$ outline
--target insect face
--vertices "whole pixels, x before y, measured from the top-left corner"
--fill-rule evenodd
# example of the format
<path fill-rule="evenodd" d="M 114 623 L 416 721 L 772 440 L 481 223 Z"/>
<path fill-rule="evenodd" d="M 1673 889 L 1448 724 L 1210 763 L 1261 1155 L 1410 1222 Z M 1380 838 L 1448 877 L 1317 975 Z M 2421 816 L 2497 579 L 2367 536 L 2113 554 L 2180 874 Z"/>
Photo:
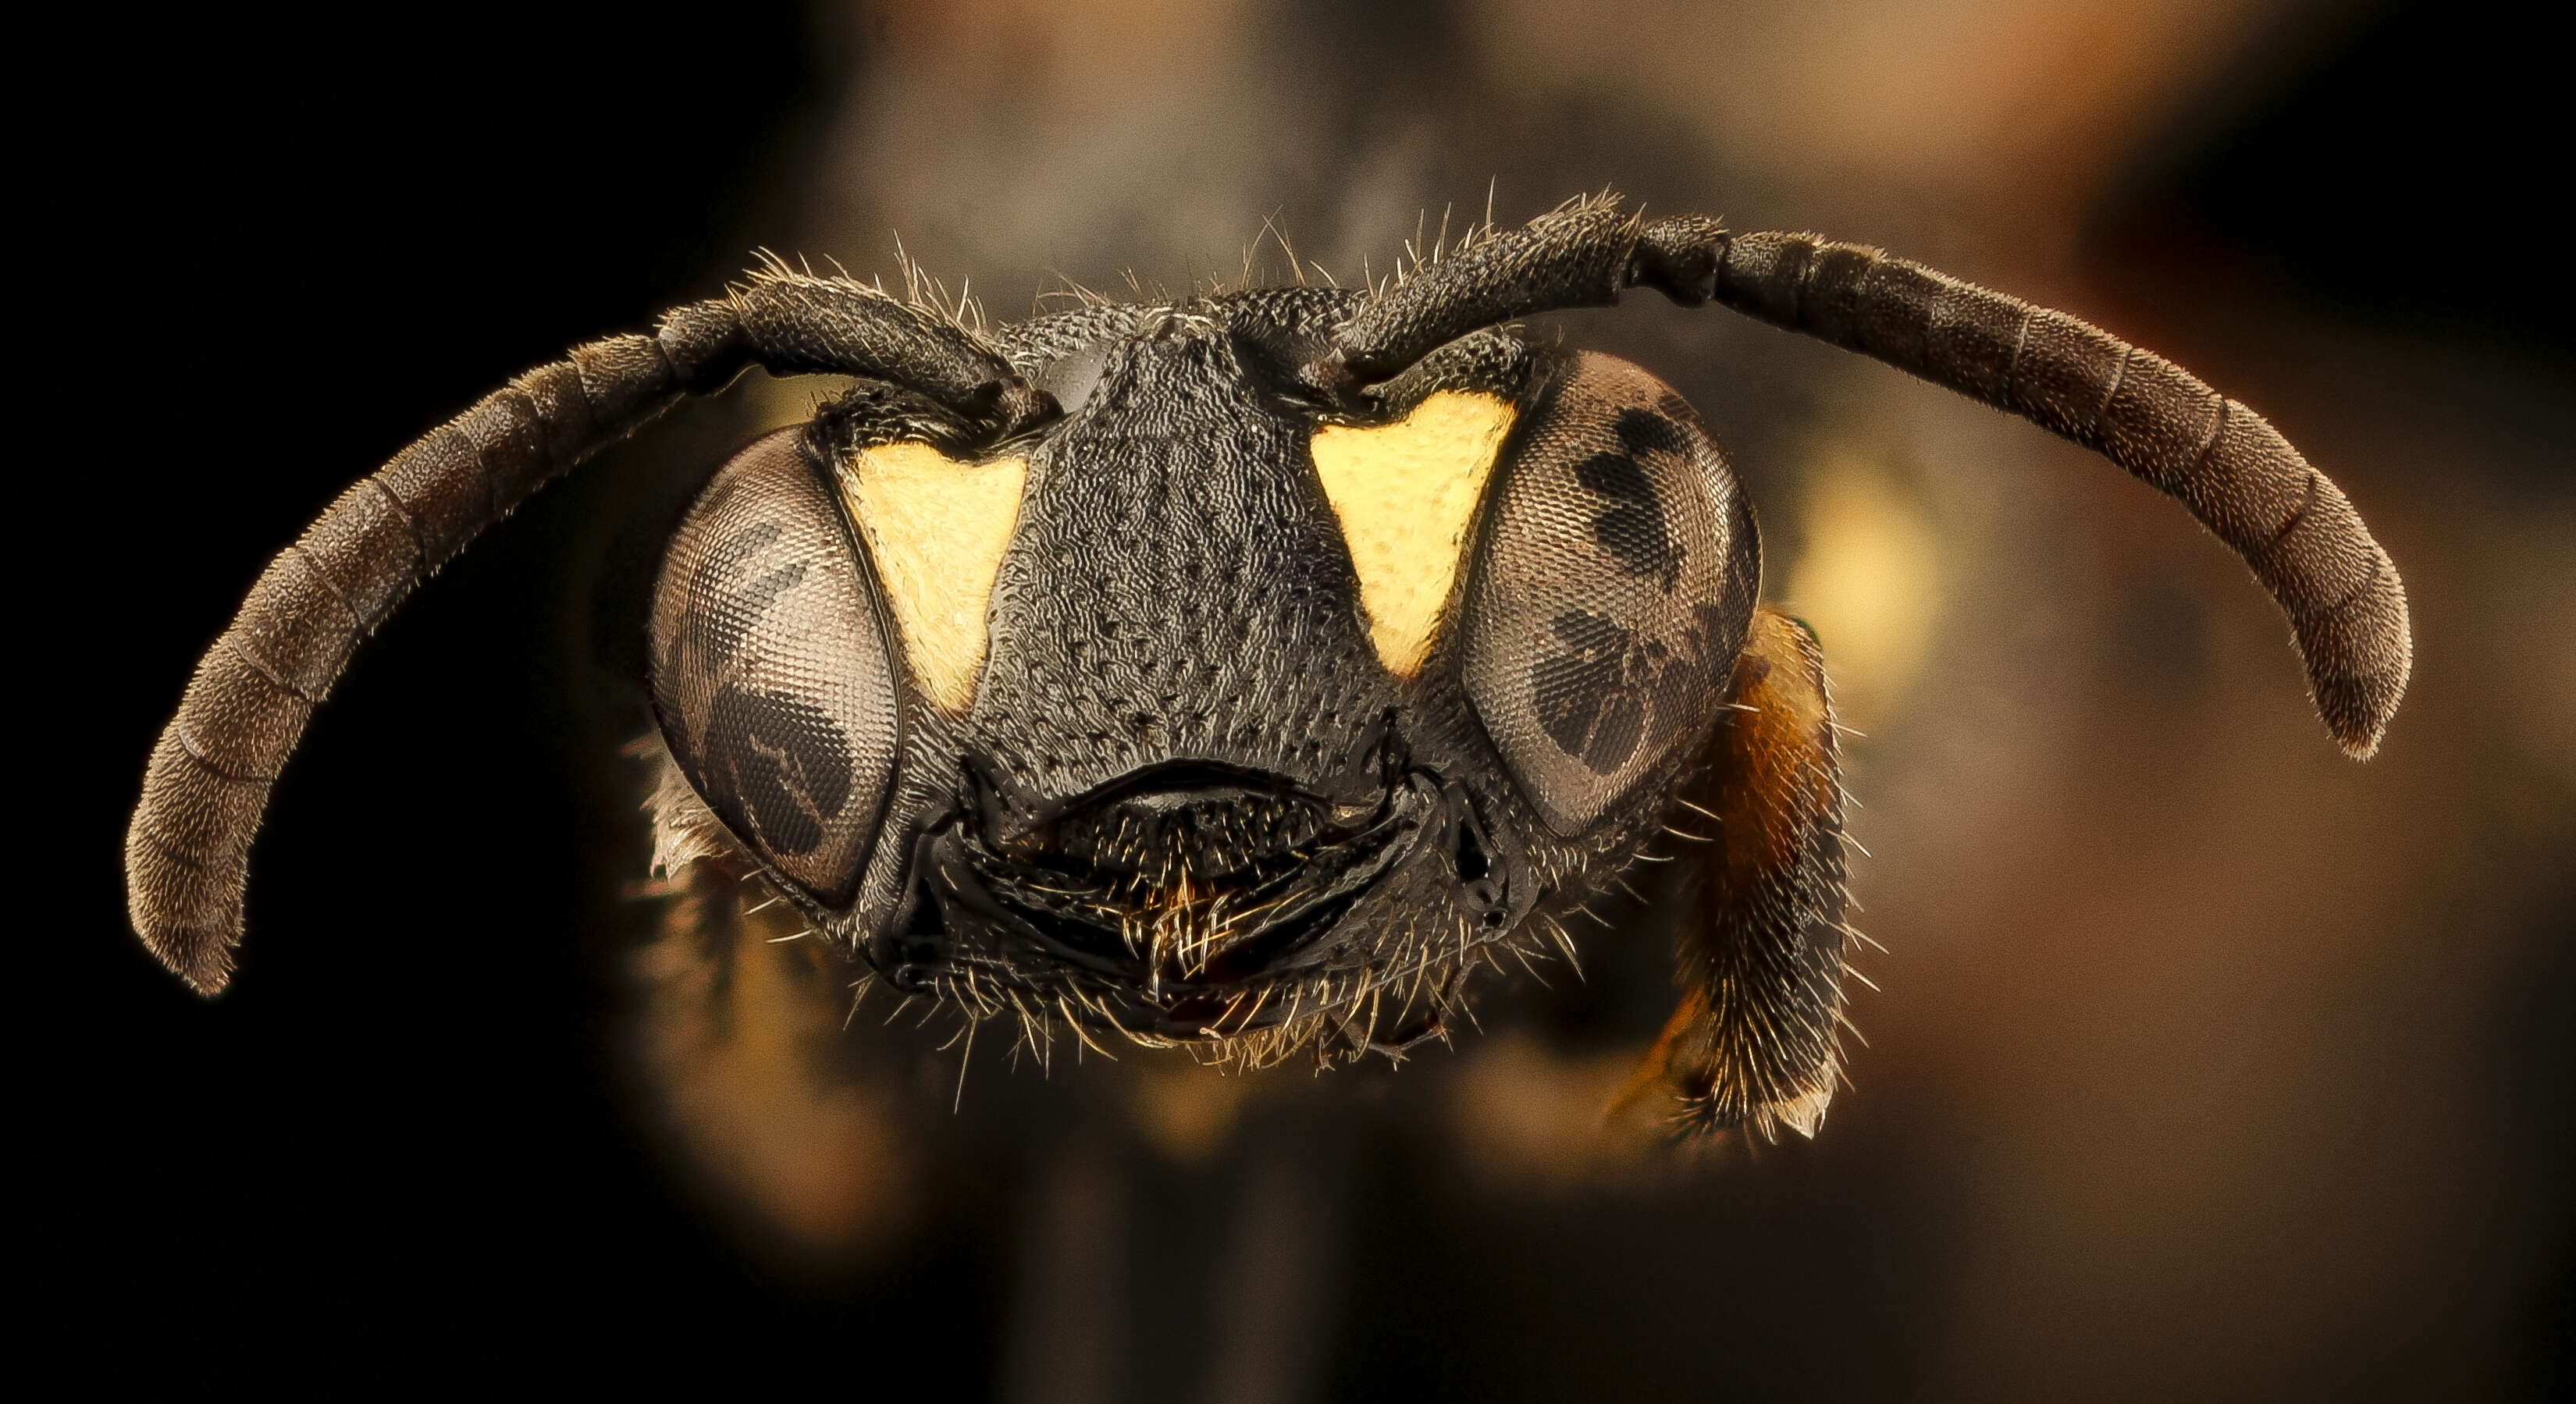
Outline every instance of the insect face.
<path fill-rule="evenodd" d="M 1723 459 L 1679 396 L 1636 368 L 1598 356 L 1544 356 L 1495 334 L 1425 367 L 1394 396 L 1336 404 L 1295 377 L 1326 349 L 1308 328 L 1348 314 L 1349 296 L 1324 291 L 1073 314 L 1025 329 L 1031 380 L 1068 387 L 1065 417 L 975 460 L 926 448 L 966 437 L 927 404 L 875 385 L 752 447 L 716 476 L 673 541 L 654 611 L 655 698 L 670 751 L 715 818 L 778 876 L 812 919 L 857 947 L 898 986 L 1260 1061 L 1323 1041 L 1328 1056 L 1427 1032 L 1488 944 L 1521 941 L 1645 840 L 1683 763 L 1704 745 L 1751 613 L 1759 559 L 1749 514 Z"/>
<path fill-rule="evenodd" d="M 2321 718 L 2348 753 L 2372 752 L 2411 675 L 2405 592 L 2347 499 L 2259 416 L 2168 362 L 2077 321 L 1863 248 L 1792 234 L 1734 234 L 1696 215 L 1647 222 L 1607 201 L 1579 202 L 1373 290 L 1254 290 L 1161 307 L 1100 304 L 989 331 L 855 282 L 767 269 L 724 299 L 674 310 L 654 334 L 596 341 L 496 392 L 350 490 L 269 568 L 198 672 L 154 752 L 128 837 L 129 913 L 148 946 L 204 993 L 230 978 L 250 840 L 303 724 L 362 638 L 447 557 L 544 481 L 685 395 L 718 391 L 745 368 L 852 375 L 861 386 L 806 425 L 758 441 L 715 474 L 669 545 L 653 608 L 650 691 L 677 777 L 662 788 L 663 858 L 722 853 L 765 874 L 813 923 L 896 985 L 1044 1036 L 1060 1023 L 1257 1063 L 1310 1047 L 1328 1061 L 1437 1030 L 1475 964 L 1565 937 L 1553 914 L 1615 876 L 1667 822 L 1701 844 L 1676 922 L 1681 1001 L 1634 1087 L 1663 1095 L 1682 1126 L 1816 1129 L 1836 1083 L 1846 936 L 1838 741 L 1817 639 L 1755 601 L 1761 561 L 1749 507 L 1699 419 L 1653 376 L 1607 357 L 1538 350 L 1508 330 L 1517 316 L 1610 303 L 1641 284 L 1692 307 L 1711 300 L 1888 361 L 2088 446 L 2177 499 L 2245 559 L 2287 612 Z"/>

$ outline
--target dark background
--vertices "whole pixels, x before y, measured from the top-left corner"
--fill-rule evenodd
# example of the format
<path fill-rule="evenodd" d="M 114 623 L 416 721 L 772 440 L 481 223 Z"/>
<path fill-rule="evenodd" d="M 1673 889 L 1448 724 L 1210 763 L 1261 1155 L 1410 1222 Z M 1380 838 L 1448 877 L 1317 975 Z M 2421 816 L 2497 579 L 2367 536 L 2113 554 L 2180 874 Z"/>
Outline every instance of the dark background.
<path fill-rule="evenodd" d="M 253 871 L 250 942 L 236 987 L 205 1003 L 161 972 L 124 929 L 118 855 L 142 761 L 188 670 L 269 554 L 350 480 L 515 371 L 718 287 L 756 244 L 876 258 L 874 228 L 843 246 L 826 216 L 866 91 L 917 38 L 881 16 L 759 4 L 659 15 L 632 6 L 466 5 L 407 14 L 100 15 L 18 55 L 58 96 L 22 114 L 22 270 L 40 350 L 24 364 L 15 598 L 35 646 L 17 670 L 26 833 L 12 1032 L 15 1363 L 79 1381 L 223 1376 L 374 1393 L 440 1377 L 647 1390 L 820 1379 L 857 1394 L 1004 1389 L 1045 1152 L 969 1135 L 909 1228 L 845 1259 L 772 1252 L 677 1164 L 624 1047 L 618 904 L 636 836 L 612 753 L 645 716 L 619 674 L 650 525 L 744 426 L 720 406 L 674 417 L 665 448 L 617 450 L 464 555 L 361 653 L 279 788 Z M 2316 1231 L 2366 1253 L 2393 1286 L 2308 1314 L 2282 1304 L 2331 1253 L 2209 1295 L 2233 1326 L 2216 1345 L 2172 1291 L 2125 1307 L 2126 1260 L 2098 1259 L 2104 1320 L 2181 1312 L 2164 1326 L 2093 1334 L 2038 1320 L 2018 1343 L 1978 1303 L 1979 1168 L 1929 1104 L 1994 1070 L 1867 1052 L 1822 1141 L 1714 1170 L 1685 1193 L 1721 1206 L 1683 1229 L 1612 1190 L 1473 1195 L 1450 1182 L 1435 1128 L 1340 1130 L 1339 1243 L 1316 1397 L 1842 1396 L 2550 1397 L 2569 1388 L 2575 895 L 2569 781 L 2512 769 L 2510 748 L 2404 757 L 2433 726 L 2546 728 L 2572 714 L 2486 702 L 2571 680 L 2447 643 L 2436 622 L 2507 619 L 2575 643 L 2564 538 L 2545 584 L 2445 570 L 2482 552 L 2477 519 L 2439 516 L 2462 495 L 2530 525 L 2571 521 L 2571 308 L 2542 203 L 2564 180 L 2563 75 L 2511 6 L 2292 7 L 2237 60 L 2205 66 L 2082 201 L 2052 295 L 2212 372 L 2296 361 L 2272 394 L 2331 406 L 2431 383 L 2399 416 L 2477 415 L 2491 449 L 2428 465 L 2410 487 L 2344 479 L 2415 583 L 2428 675 L 2371 777 L 2494 801 L 2373 810 L 2379 824 L 2486 822 L 2385 939 L 2461 983 L 2410 1033 L 2400 996 L 2345 1013 L 2376 1039 L 2347 1068 L 2370 1125 L 2325 1152 L 2413 1147 L 2424 1197 L 2485 1203 L 2497 1220 L 2458 1233 L 2360 1195 Z M 1465 11 L 1405 3 L 1305 17 L 1354 84 L 1459 91 Z M 1512 190 L 1507 220 L 1553 203 L 1559 167 L 1673 209 L 1702 198 L 1708 166 L 1648 133 L 1623 170 L 1581 175 L 1586 134 Z M 2385 1058 L 2454 1066 L 2490 1100 L 2467 1128 L 2431 1117 Z M 1370 126 L 1360 109 L 1282 202 L 1325 211 Z M 1939 939 L 1920 938 L 1878 1007 L 1905 1041 L 1905 1000 L 1946 998 Z M 1480 101 L 1517 142 L 1552 121 L 1556 100 L 1487 92 Z M 2114 753 L 2138 722 L 2116 671 L 2090 693 Z M 1966 272 L 2002 283 L 2025 255 L 1970 230 Z M 2152 675 L 2168 644 L 2152 599 L 2121 645 Z M 1215 1175 L 1141 1171 L 1178 1221 Z M 2277 648 L 2233 695 L 2297 697 Z M 1008 316 L 1040 266 L 977 270 Z M 2214 547 L 2170 533 L 2219 586 L 2251 591 Z M 1797 352 L 1705 407 L 1807 374 Z M 1749 199 L 1783 222 L 1823 222 L 1774 185 Z M 957 161 L 912 128 L 885 162 Z M 1560 105 L 1587 134 L 1622 123 L 1579 94 Z M 2033 890 L 2089 881 L 2030 859 Z M 1789 443 L 1748 407 L 1743 445 Z M 1773 531 L 1775 574 L 1802 541 L 1787 519 Z M 1871 905 L 1907 907 L 1895 861 Z M 2499 593 L 2426 598 L 2446 578 Z M 1904 762 L 1881 761 L 1903 814 Z M 2446 883 L 2480 895 L 2444 917 Z"/>

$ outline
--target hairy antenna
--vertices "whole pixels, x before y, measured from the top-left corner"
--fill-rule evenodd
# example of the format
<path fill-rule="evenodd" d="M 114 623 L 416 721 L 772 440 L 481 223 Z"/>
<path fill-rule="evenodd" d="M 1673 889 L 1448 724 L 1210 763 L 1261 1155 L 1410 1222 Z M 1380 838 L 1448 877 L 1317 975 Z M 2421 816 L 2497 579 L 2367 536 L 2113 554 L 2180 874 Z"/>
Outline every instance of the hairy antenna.
<path fill-rule="evenodd" d="M 754 363 L 776 374 L 833 373 L 899 380 L 1003 438 L 1056 413 L 1052 400 L 1020 379 L 1000 356 L 953 322 L 849 280 L 809 278 L 774 265 L 725 297 L 672 310 L 653 335 L 624 335 L 576 347 L 567 358 L 528 372 L 414 443 L 344 493 L 263 571 L 224 634 L 207 650 L 151 755 L 126 840 L 129 920 L 148 948 L 201 994 L 215 994 L 228 982 L 242 928 L 247 857 L 272 790 L 311 716 L 360 644 L 424 579 L 543 484 L 688 395 L 716 392 Z"/>
<path fill-rule="evenodd" d="M 2342 492 L 2260 416 L 2169 362 L 2066 314 L 2037 307 L 1867 247 L 1788 233 L 1729 233 L 1715 220 L 1691 215 L 1648 223 L 1605 200 L 1575 205 L 1466 250 L 1373 297 L 1336 333 L 1337 351 L 1306 374 L 1318 383 L 1375 382 L 1396 374 L 1436 347 L 1476 329 L 1536 312 L 1614 304 L 1622 289 L 1644 283 L 1688 307 L 1713 299 L 1754 317 L 1858 351 L 2018 416 L 2091 449 L 2178 500 L 2243 558 L 2289 616 L 2317 710 L 2341 748 L 2358 759 L 2372 755 L 2406 688 L 2412 661 L 2408 608 L 2399 574 Z"/>

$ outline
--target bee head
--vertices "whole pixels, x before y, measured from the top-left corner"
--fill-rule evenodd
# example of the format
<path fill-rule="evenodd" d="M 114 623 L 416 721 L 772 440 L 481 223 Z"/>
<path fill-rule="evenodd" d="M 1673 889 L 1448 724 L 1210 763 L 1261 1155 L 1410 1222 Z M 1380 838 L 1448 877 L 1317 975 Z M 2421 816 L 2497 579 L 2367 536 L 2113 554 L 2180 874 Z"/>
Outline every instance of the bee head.
<path fill-rule="evenodd" d="M 1016 440 L 978 449 L 940 406 L 897 385 L 866 384 L 804 426 L 760 440 L 717 475 L 673 541 L 656 599 L 654 693 L 666 740 L 697 799 L 797 902 L 901 988 L 949 995 L 971 1013 L 1007 1010 L 1262 1060 L 1309 1046 L 1349 1052 L 1433 1029 L 1489 945 L 1539 943 L 1547 914 L 1632 857 L 1715 716 L 1759 575 L 1753 531 L 1721 457 L 1673 392 L 1622 362 L 1547 354 L 1490 331 L 1452 342 L 1366 392 L 1315 372 L 1353 294 L 1279 289 L 1164 307 L 1094 306 L 999 333 L 1011 359 L 1062 411 Z"/>

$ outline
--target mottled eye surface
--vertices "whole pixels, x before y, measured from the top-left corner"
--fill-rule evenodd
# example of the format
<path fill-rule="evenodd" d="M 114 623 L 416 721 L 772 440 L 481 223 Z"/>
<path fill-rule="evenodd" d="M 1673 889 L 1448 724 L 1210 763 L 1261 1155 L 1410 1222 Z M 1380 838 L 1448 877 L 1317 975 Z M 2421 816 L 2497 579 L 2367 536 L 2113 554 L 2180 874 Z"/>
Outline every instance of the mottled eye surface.
<path fill-rule="evenodd" d="M 1758 589 L 1758 545 L 1733 477 L 1698 419 L 1674 391 L 1633 365 L 1603 355 L 1575 356 L 1543 392 L 1487 506 L 1484 538 L 1467 599 L 1462 667 L 1465 690 L 1504 760 L 1551 828 L 1567 836 L 1583 833 L 1639 788 L 1669 773 L 1680 751 L 1711 726 Z"/>
<path fill-rule="evenodd" d="M 719 471 L 689 511 L 664 557 L 652 618 L 653 698 L 665 739 L 690 782 L 713 812 L 777 871 L 829 905 L 843 904 L 854 889 L 888 790 L 897 746 L 898 704 L 893 667 L 866 576 L 826 483 L 807 459 L 798 430 L 787 430 L 753 444 Z"/>

